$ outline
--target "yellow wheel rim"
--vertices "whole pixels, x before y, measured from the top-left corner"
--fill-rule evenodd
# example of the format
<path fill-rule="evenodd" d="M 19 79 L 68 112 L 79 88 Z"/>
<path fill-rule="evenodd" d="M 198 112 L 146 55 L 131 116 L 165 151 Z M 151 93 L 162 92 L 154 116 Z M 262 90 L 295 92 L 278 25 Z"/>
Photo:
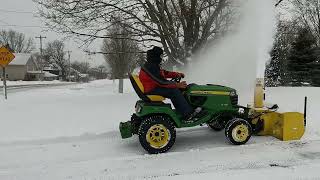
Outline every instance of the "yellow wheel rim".
<path fill-rule="evenodd" d="M 234 129 L 233 127 L 232 134 L 232 138 L 237 142 L 243 142 L 248 138 L 249 134 L 249 130 L 247 126 L 242 124 L 241 125 L 237 125 Z"/>
<path fill-rule="evenodd" d="M 160 149 L 166 146 L 169 142 L 171 138 L 169 130 L 163 125 L 161 124 L 158 124 L 151 126 L 148 131 L 146 135 L 146 139 L 150 146 L 156 149 Z"/>

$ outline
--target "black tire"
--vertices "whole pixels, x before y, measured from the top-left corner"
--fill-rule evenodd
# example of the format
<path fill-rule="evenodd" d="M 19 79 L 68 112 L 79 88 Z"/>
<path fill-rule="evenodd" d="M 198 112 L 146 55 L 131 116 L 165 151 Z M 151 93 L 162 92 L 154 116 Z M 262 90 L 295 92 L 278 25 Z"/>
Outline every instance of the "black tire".
<path fill-rule="evenodd" d="M 174 124 L 169 120 L 171 119 L 164 116 L 158 115 L 157 115 L 156 116 L 152 116 L 145 119 L 143 121 L 140 126 L 138 134 L 139 136 L 139 140 L 141 145 L 148 153 L 153 154 L 165 153 L 166 152 L 174 145 L 176 137 L 176 132 Z M 159 143 L 159 147 L 157 146 L 158 144 L 156 143 Z M 159 139 L 160 137 L 160 141 L 158 141 Z M 161 133 L 162 135 L 158 134 Z M 163 145 L 162 143 L 163 140 Z"/>
<path fill-rule="evenodd" d="M 213 122 L 215 123 L 209 123 L 207 124 L 208 126 L 209 127 L 213 130 L 218 132 L 223 130 L 225 127 L 225 126 L 217 122 Z"/>
<path fill-rule="evenodd" d="M 234 118 L 227 123 L 225 130 L 225 135 L 228 140 L 231 144 L 238 145 L 242 145 L 248 142 L 251 137 L 252 133 L 252 128 L 250 124 L 246 120 L 238 118 Z"/>

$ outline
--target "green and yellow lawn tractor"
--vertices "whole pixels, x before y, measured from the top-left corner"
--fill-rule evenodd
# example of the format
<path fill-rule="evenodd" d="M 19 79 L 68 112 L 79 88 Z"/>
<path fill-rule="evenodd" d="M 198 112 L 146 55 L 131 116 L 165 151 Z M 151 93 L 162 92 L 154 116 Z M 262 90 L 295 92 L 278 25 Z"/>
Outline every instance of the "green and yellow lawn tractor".
<path fill-rule="evenodd" d="M 130 75 L 129 78 L 136 92 L 141 99 L 136 102 L 135 111 L 132 116 L 130 121 L 120 123 L 120 131 L 123 139 L 132 137 L 132 135 L 138 135 L 140 143 L 145 150 L 152 154 L 163 153 L 167 151 L 174 145 L 176 137 L 176 128 L 182 128 L 193 127 L 206 124 L 215 131 L 225 130 L 225 136 L 230 143 L 236 145 L 241 145 L 246 143 L 252 135 L 270 135 L 282 140 L 298 140 L 303 136 L 305 129 L 305 115 L 297 112 L 277 113 L 278 106 L 274 105 L 268 108 L 263 105 L 263 89 L 262 80 L 258 81 L 255 93 L 255 101 L 254 105 L 244 107 L 238 105 L 238 96 L 236 90 L 232 88 L 219 85 L 208 84 L 204 85 L 191 84 L 185 89 L 183 93 L 189 104 L 195 108 L 200 106 L 209 113 L 200 119 L 194 122 L 185 123 L 179 113 L 172 109 L 171 104 L 164 103 L 165 97 L 150 95 L 145 95 L 143 86 L 137 75 Z"/>

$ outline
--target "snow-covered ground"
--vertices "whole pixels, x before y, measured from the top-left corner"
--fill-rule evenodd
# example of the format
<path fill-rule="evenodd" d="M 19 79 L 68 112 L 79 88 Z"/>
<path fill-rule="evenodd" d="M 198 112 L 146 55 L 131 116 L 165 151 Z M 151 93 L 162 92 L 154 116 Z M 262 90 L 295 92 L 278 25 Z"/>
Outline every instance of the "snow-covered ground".
<path fill-rule="evenodd" d="M 51 180 L 64 179 L 87 180 L 132 179 L 250 179 L 320 179 L 320 124 L 319 115 L 320 101 L 319 88 L 267 88 L 267 101 L 278 103 L 281 111 L 303 111 L 303 104 L 304 96 L 309 96 L 307 132 L 301 141 L 283 142 L 271 137 L 254 137 L 244 146 L 230 146 L 225 139 L 223 132 L 216 133 L 205 127 L 201 127 L 178 130 L 176 143 L 169 153 L 158 155 L 148 155 L 140 146 L 137 136 L 123 141 L 118 131 L 118 125 L 120 121 L 127 121 L 134 110 L 134 105 L 137 98 L 127 81 L 125 94 L 116 94 L 116 84 L 106 79 L 85 84 L 81 84 L 39 89 L 35 89 L 12 93 L 8 101 L 0 100 L 0 180 Z M 251 96 L 244 92 L 240 92 L 242 104 Z"/>

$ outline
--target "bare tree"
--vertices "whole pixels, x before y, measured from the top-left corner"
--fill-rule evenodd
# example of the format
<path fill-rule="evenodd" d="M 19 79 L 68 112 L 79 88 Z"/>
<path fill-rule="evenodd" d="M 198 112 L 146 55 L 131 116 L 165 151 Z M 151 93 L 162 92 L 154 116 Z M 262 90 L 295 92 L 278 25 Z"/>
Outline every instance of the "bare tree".
<path fill-rule="evenodd" d="M 187 62 L 186 60 L 190 55 L 206 45 L 207 39 L 213 39 L 224 30 L 230 19 L 230 15 L 231 9 L 229 0 L 127 0 L 66 0 L 62 1 L 58 0 L 33 0 L 40 5 L 39 13 L 47 22 L 48 27 L 62 33 L 69 35 L 74 35 L 80 38 L 85 37 L 84 41 L 89 42 L 97 38 L 123 38 L 121 37 L 115 37 L 110 34 L 105 35 L 106 30 L 111 29 L 114 23 L 120 24 L 132 36 L 124 38 L 133 39 L 145 45 L 152 44 L 149 42 L 162 44 L 165 51 L 169 58 L 169 61 L 175 64 L 182 64 Z M 113 22 L 114 16 L 122 18 L 120 22 Z"/>
<path fill-rule="evenodd" d="M 136 68 L 139 63 L 141 59 L 141 53 L 139 53 L 139 48 L 137 42 L 135 41 L 130 40 L 130 35 L 119 25 L 121 24 L 115 24 L 109 32 L 110 34 L 120 38 L 112 39 L 106 39 L 103 41 L 102 50 L 105 59 L 111 69 L 112 78 L 115 79 L 122 79 L 126 77 L 127 73 L 131 72 Z"/>
<path fill-rule="evenodd" d="M 3 30 L 1 31 L 0 32 L 0 44 L 6 45 L 10 45 L 9 46 L 13 52 L 18 53 L 29 53 L 35 49 L 34 42 L 32 38 L 27 39 L 23 33 L 20 33 L 13 30 L 11 30 L 5 31 L 7 30 Z"/>
<path fill-rule="evenodd" d="M 61 69 L 62 73 L 62 77 L 65 81 L 69 65 L 68 61 L 65 57 L 66 53 L 64 48 L 65 48 L 64 42 L 57 40 L 54 41 L 50 42 L 46 45 L 46 49 L 44 51 L 45 56 L 48 57 L 49 63 L 54 63 L 58 65 Z"/>
<path fill-rule="evenodd" d="M 90 64 L 87 62 L 83 62 L 75 61 L 71 63 L 71 67 L 76 70 L 80 72 L 80 73 L 84 73 L 85 74 L 89 72 L 90 68 Z"/>
<path fill-rule="evenodd" d="M 111 79 L 119 79 L 119 93 L 123 93 L 123 79 L 126 77 L 127 73 L 130 73 L 137 67 L 138 63 L 142 56 L 138 54 L 140 54 L 138 45 L 136 41 L 131 40 L 131 35 L 122 27 L 120 23 L 115 23 L 108 33 L 118 38 L 110 39 L 104 39 L 102 47 L 103 54 L 105 59 L 109 66 L 111 70 Z M 116 18 L 115 21 L 119 22 L 120 18 Z"/>
<path fill-rule="evenodd" d="M 277 8 L 278 4 L 279 6 L 282 1 L 283 3 L 283 0 L 278 0 L 278 1 L 275 5 Z"/>
<path fill-rule="evenodd" d="M 293 11 L 298 21 L 299 22 L 304 26 L 308 28 L 309 30 L 317 40 L 317 45 L 320 46 L 320 5 L 319 0 L 292 0 L 292 4 L 294 5 L 294 9 Z"/>
<path fill-rule="evenodd" d="M 100 66 L 96 66 L 92 68 L 90 68 L 89 73 L 90 77 L 93 77 L 97 79 L 103 79 L 107 78 L 108 75 L 106 66 L 104 65 L 98 65 Z"/>

